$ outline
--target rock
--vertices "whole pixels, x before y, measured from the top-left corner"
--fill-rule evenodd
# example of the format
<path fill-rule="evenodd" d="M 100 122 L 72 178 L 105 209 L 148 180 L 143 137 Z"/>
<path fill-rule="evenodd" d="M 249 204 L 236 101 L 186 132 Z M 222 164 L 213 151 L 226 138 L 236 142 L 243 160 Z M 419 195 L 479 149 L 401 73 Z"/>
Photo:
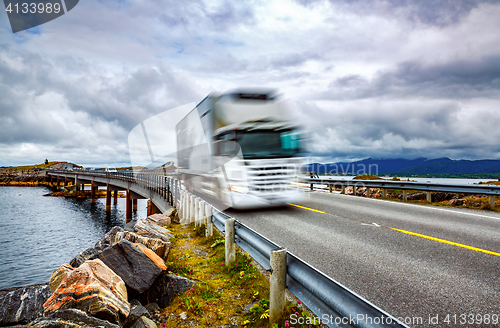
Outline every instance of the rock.
<path fill-rule="evenodd" d="M 14 289 L 5 295 L 1 304 L 0 305 L 0 326 L 4 326 L 18 324 L 26 324 L 38 317 L 42 316 L 43 312 L 43 304 L 51 295 L 50 289 L 48 283 L 33 285 Z"/>
<path fill-rule="evenodd" d="M 118 226 L 114 226 L 113 228 L 106 233 L 102 239 L 95 244 L 94 248 L 100 251 L 106 248 L 115 244 L 121 240 L 123 239 L 125 230 L 122 228 Z"/>
<path fill-rule="evenodd" d="M 97 258 L 99 258 L 119 276 L 120 276 L 128 287 L 141 294 L 148 289 L 162 271 L 166 269 L 164 261 L 152 251 L 141 244 L 133 243 L 124 239 L 98 253 Z"/>
<path fill-rule="evenodd" d="M 74 270 L 74 268 L 70 265 L 66 263 L 67 264 L 64 264 L 60 267 L 51 275 L 49 284 L 50 290 L 53 293 L 58 287 L 62 281 L 67 275 L 70 272 Z"/>
<path fill-rule="evenodd" d="M 431 198 L 432 202 L 441 202 L 447 200 L 453 199 L 454 195 L 450 193 L 440 192 L 434 192 L 436 193 L 432 193 L 432 197 Z"/>
<path fill-rule="evenodd" d="M 139 300 L 144 304 L 153 303 L 153 302 L 158 304 L 160 308 L 164 308 L 168 306 L 172 301 L 176 295 L 182 293 L 186 290 L 192 287 L 196 284 L 195 282 L 186 278 L 171 274 L 166 273 L 166 271 L 159 275 L 149 289 L 145 292 L 139 296 Z"/>
<path fill-rule="evenodd" d="M 167 210 L 163 213 L 164 216 L 172 218 L 174 216 L 176 211 L 175 207 L 173 207 Z"/>
<path fill-rule="evenodd" d="M 150 249 L 163 259 L 166 259 L 170 250 L 171 246 L 171 242 L 166 242 L 160 239 L 156 238 L 152 238 L 140 236 L 133 232 L 125 231 L 123 228 L 115 226 L 98 242 L 96 243 L 95 248 L 100 251 L 105 249 L 107 247 L 111 246 L 124 239 L 128 240 L 133 243 L 140 243 Z"/>
<path fill-rule="evenodd" d="M 425 200 L 427 196 L 426 193 L 418 193 L 414 194 L 408 195 L 407 199 L 410 200 Z"/>
<path fill-rule="evenodd" d="M 186 312 L 182 312 L 180 315 L 180 317 L 182 320 L 186 320 L 187 318 L 187 313 Z"/>
<path fill-rule="evenodd" d="M 150 313 L 160 313 L 160 309 L 161 310 L 159 306 L 156 302 L 154 302 L 146 305 L 145 307 L 148 311 Z"/>
<path fill-rule="evenodd" d="M 450 201 L 450 205 L 455 206 L 460 206 L 464 205 L 464 200 L 460 199 L 454 199 Z"/>
<path fill-rule="evenodd" d="M 97 318 L 103 319 L 118 324 L 128 316 L 130 309 L 129 303 L 127 301 L 127 292 L 125 284 L 121 278 L 116 274 L 99 259 L 87 261 L 69 273 L 52 295 L 43 305 L 45 316 L 49 316 L 59 310 L 71 308 L 80 309 Z"/>
<path fill-rule="evenodd" d="M 92 247 L 91 247 L 80 253 L 76 256 L 70 261 L 70 265 L 74 268 L 78 267 L 86 261 L 90 259 L 95 257 L 98 253 L 98 250 Z"/>
<path fill-rule="evenodd" d="M 157 325 L 150 319 L 144 316 L 142 316 L 136 321 L 132 327 L 133 328 L 157 328 Z"/>
<path fill-rule="evenodd" d="M 157 224 L 145 219 L 139 219 L 133 228 L 138 235 L 147 237 L 158 238 L 166 242 L 169 242 L 171 238 L 174 238 L 174 235 L 170 233 L 170 231 L 157 225 Z"/>
<path fill-rule="evenodd" d="M 48 317 L 40 318 L 31 323 L 28 327 L 41 328 L 54 328 L 58 327 L 65 328 L 72 327 L 77 328 L 81 327 L 84 328 L 91 327 L 114 328 L 118 328 L 121 326 L 108 322 L 110 321 L 103 320 L 90 316 L 86 312 L 76 309 L 62 309 L 64 310 L 59 310 L 53 313 Z"/>
<path fill-rule="evenodd" d="M 143 316 L 147 317 L 151 319 L 149 311 L 143 306 L 139 304 L 140 305 L 135 306 L 131 309 L 130 313 L 123 325 L 124 328 L 128 328 L 133 326 L 137 320 Z"/>
<path fill-rule="evenodd" d="M 135 232 L 134 227 L 137 222 L 137 220 L 133 220 L 129 222 L 124 226 L 124 230 L 127 231 L 131 232 Z"/>
<path fill-rule="evenodd" d="M 161 226 L 162 225 L 170 225 L 171 223 L 171 218 L 165 215 L 161 214 L 154 214 L 149 216 L 146 218 L 153 222 Z M 171 210 L 173 210 L 172 208 Z"/>

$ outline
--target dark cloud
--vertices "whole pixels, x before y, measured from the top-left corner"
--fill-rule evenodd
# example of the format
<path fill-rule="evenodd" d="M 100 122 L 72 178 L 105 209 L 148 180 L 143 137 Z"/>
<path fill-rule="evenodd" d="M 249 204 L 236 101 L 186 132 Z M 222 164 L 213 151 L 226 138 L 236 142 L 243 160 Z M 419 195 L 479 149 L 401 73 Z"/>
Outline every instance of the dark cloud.
<path fill-rule="evenodd" d="M 329 84 L 327 91 L 322 92 L 321 98 L 340 100 L 391 97 L 413 97 L 420 96 L 434 98 L 466 99 L 477 97 L 491 97 L 496 98 L 500 97 L 500 56 L 490 56 L 475 60 L 457 60 L 439 64 L 427 65 L 414 61 L 401 63 L 393 69 L 380 71 L 370 80 L 360 75 L 349 75 L 338 78 Z"/>
<path fill-rule="evenodd" d="M 102 155 L 103 161 L 108 161 L 110 156 L 124 160 L 128 157 L 126 145 L 127 135 L 131 129 L 142 121 L 156 114 L 177 106 L 202 99 L 203 94 L 196 90 L 196 84 L 168 68 L 163 66 L 144 65 L 130 71 L 124 68 L 117 70 L 109 70 L 70 56 L 64 56 L 55 60 L 27 51 L 22 52 L 13 50 L 9 47 L 0 47 L 0 134 L 0 144 L 16 148 L 24 144 L 37 145 L 42 148 L 51 148 L 54 154 L 73 154 L 80 160 L 84 160 L 81 155 L 87 151 Z M 4 159 L 16 154 L 5 154 Z"/>
<path fill-rule="evenodd" d="M 433 26 L 442 27 L 457 23 L 465 17 L 474 9 L 484 3 L 493 4 L 498 4 L 498 0 L 443 0 L 439 1 L 429 0 L 376 0 L 372 1 L 360 0 L 345 0 L 341 1 L 333 0 L 328 0 L 332 5 L 357 14 L 366 15 L 378 15 L 393 18 L 400 17 L 416 23 L 418 22 Z M 299 3 L 305 6 L 310 6 L 323 1 L 319 0 L 295 0 Z"/>

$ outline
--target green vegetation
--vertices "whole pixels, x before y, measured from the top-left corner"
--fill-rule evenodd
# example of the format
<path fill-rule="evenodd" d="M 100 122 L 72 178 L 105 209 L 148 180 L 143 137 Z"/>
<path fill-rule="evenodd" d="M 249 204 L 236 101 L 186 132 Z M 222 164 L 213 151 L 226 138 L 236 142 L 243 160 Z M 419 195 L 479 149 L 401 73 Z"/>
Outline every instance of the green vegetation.
<path fill-rule="evenodd" d="M 167 308 L 162 309 L 159 327 L 190 327 L 194 326 L 205 327 L 237 326 L 248 327 L 269 327 L 269 283 L 264 274 L 265 270 L 260 271 L 257 264 L 245 252 L 238 248 L 235 262 L 230 266 L 225 266 L 224 256 L 225 250 L 223 237 L 216 233 L 213 237 L 204 238 L 204 226 L 196 227 L 192 224 L 188 226 L 173 224 L 169 227 L 175 236 L 174 245 L 166 262 L 168 270 L 172 273 L 186 277 L 197 282 L 196 286 L 177 297 Z M 290 327 L 289 320 L 291 314 L 295 313 L 299 316 L 310 317 L 309 321 L 313 322 L 314 318 L 298 301 L 293 302 L 287 301 L 286 310 L 278 322 L 272 328 Z M 185 313 L 187 319 L 182 319 L 181 313 Z M 302 325 L 297 327 L 311 327 L 314 325 Z"/>

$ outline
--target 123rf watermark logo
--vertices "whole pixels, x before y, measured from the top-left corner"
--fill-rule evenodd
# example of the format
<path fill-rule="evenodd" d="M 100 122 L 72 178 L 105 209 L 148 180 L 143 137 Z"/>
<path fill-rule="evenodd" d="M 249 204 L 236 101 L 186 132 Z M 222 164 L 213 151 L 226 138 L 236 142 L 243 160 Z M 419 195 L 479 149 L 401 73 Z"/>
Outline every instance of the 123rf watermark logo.
<path fill-rule="evenodd" d="M 71 10 L 78 4 L 79 0 L 3 0 L 13 33 L 19 32 L 45 23 L 55 19 L 63 15 Z"/>

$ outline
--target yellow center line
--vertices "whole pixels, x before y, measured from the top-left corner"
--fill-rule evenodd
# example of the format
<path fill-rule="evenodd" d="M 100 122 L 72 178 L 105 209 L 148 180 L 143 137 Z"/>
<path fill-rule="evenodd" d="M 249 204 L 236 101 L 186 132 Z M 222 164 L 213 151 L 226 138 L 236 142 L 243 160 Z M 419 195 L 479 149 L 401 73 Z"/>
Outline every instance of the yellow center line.
<path fill-rule="evenodd" d="M 498 253 L 478 248 L 458 243 L 446 240 L 433 237 L 421 234 L 408 231 L 390 227 L 387 227 L 390 229 L 401 232 L 407 234 L 416 236 L 431 240 L 456 246 L 488 254 L 498 256 L 500 256 L 500 253 Z"/>
<path fill-rule="evenodd" d="M 318 210 L 317 210 L 310 208 L 294 204 L 288 203 L 288 205 L 290 205 L 304 209 L 305 209 L 316 212 L 320 213 L 324 213 L 323 214 L 326 212 Z"/>

